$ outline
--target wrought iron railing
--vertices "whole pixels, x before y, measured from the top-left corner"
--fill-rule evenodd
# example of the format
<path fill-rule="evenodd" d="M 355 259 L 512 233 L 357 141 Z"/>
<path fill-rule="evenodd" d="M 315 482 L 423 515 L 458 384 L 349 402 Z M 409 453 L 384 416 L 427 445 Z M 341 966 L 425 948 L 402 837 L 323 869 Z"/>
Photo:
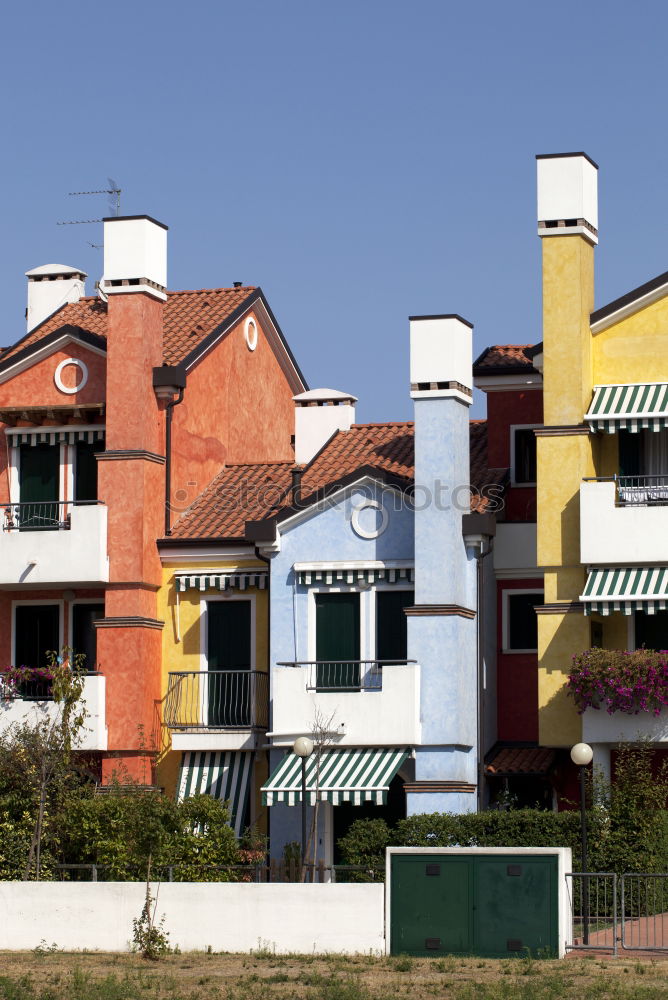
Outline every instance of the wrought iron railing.
<path fill-rule="evenodd" d="M 0 700 L 11 701 L 15 700 L 22 701 L 53 701 L 52 677 L 47 676 L 26 677 L 18 680 L 13 680 L 7 683 L 5 674 L 0 673 Z M 99 676 L 99 671 L 83 671 L 83 676 L 88 677 Z"/>
<path fill-rule="evenodd" d="M 97 505 L 99 501 L 44 501 L 40 502 L 14 503 L 0 505 L 0 515 L 3 531 L 10 531 L 69 530 L 71 526 L 71 512 L 73 507 Z"/>
<path fill-rule="evenodd" d="M 319 692 L 336 691 L 382 691 L 383 669 L 387 667 L 404 666 L 417 662 L 413 660 L 318 660 L 312 661 L 278 662 L 277 666 L 303 669 L 306 674 L 306 689 Z"/>
<path fill-rule="evenodd" d="M 615 506 L 630 506 L 634 505 L 647 506 L 657 506 L 668 505 L 668 475 L 661 475 L 637 475 L 627 476 L 615 475 L 607 477 L 585 477 L 585 482 L 613 482 L 616 486 Z"/>
<path fill-rule="evenodd" d="M 165 724 L 171 729 L 268 729 L 269 691 L 267 672 L 242 670 L 170 672 L 167 692 L 164 703 L 163 716 Z"/>

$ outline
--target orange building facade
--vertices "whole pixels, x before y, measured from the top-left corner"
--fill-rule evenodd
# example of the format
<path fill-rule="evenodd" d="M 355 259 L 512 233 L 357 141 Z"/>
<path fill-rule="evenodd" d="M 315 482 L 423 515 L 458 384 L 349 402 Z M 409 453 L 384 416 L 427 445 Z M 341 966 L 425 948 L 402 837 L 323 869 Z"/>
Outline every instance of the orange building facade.
<path fill-rule="evenodd" d="M 0 519 L 0 669 L 44 667 L 47 650 L 69 647 L 85 655 L 87 730 L 82 747 L 94 757 L 103 783 L 125 775 L 142 784 L 155 783 L 155 751 L 163 745 L 163 619 L 159 595 L 164 576 L 159 545 L 170 537 L 172 524 L 228 463 L 293 460 L 294 395 L 307 387 L 260 288 L 242 286 L 183 292 L 167 291 L 167 229 L 143 215 L 105 220 L 105 272 L 96 297 L 82 296 L 84 274 L 72 268 L 50 265 L 28 272 L 29 332 L 0 354 Z M 23 678 L 14 691 L 12 722 L 25 717 L 32 701 L 49 698 L 48 679 L 30 683 Z M 188 541 L 196 553 L 201 539 Z"/>

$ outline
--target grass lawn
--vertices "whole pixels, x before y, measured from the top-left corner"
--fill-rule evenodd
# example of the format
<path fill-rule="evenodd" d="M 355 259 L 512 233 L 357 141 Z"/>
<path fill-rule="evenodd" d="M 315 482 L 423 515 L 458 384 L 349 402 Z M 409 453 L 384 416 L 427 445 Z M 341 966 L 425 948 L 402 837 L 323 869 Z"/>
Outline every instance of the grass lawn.
<path fill-rule="evenodd" d="M 330 956 L 279 956 L 262 949 L 251 955 L 189 953 L 169 956 L 153 964 L 136 956 L 89 953 L 68 954 L 43 948 L 24 953 L 0 953 L 0 1000 L 210 1000 L 393 1000 L 404 997 L 416 1000 L 439 997 L 455 1000 L 611 1000 L 647 1000 L 668 997 L 668 960 L 642 961 L 627 957 L 616 960 L 589 958 L 537 962 L 529 958 L 496 961 L 470 958 L 416 959 L 404 956 L 383 958 Z"/>

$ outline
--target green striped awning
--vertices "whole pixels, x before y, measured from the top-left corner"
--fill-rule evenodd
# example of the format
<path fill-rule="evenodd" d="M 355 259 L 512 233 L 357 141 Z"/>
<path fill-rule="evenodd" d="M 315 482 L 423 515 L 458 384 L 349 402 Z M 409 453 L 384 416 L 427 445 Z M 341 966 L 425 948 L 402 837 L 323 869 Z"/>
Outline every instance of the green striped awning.
<path fill-rule="evenodd" d="M 362 748 L 352 749 L 324 750 L 321 756 L 319 770 L 317 749 L 306 761 L 306 785 L 309 804 L 313 806 L 317 800 L 330 802 L 335 805 L 345 801 L 358 806 L 367 801 L 380 805 L 385 803 L 390 783 L 410 752 L 404 748 Z M 282 802 L 292 806 L 301 802 L 301 758 L 291 751 L 284 758 L 262 788 L 262 804 L 269 806 Z"/>
<path fill-rule="evenodd" d="M 605 385 L 595 386 L 593 399 L 590 408 L 585 417 L 592 432 L 603 431 L 610 433 L 623 429 L 636 433 L 642 429 L 660 430 L 668 426 L 668 383 L 635 383 L 633 384 Z"/>
<path fill-rule="evenodd" d="M 105 427 L 95 427 L 63 428 L 53 427 L 17 428 L 6 428 L 5 432 L 9 439 L 11 444 L 15 446 L 26 444 L 33 446 L 41 444 L 48 444 L 52 445 L 61 443 L 74 444 L 78 442 L 86 442 L 91 443 L 105 439 Z"/>
<path fill-rule="evenodd" d="M 635 611 L 644 611 L 650 614 L 668 608 L 668 566 L 652 567 L 596 568 L 589 573 L 584 592 L 579 599 L 584 602 L 586 615 L 595 612 L 606 615 L 618 610 L 629 616 Z"/>
<path fill-rule="evenodd" d="M 238 838 L 241 834 L 249 794 L 253 753 L 241 751 L 219 752 L 197 752 L 184 752 L 181 764 L 178 791 L 178 801 L 199 794 L 207 794 L 224 801 L 229 801 L 231 816 L 230 824 Z"/>
<path fill-rule="evenodd" d="M 256 587 L 262 590 L 266 588 L 267 582 L 267 571 L 257 571 L 228 573 L 213 571 L 202 572 L 195 574 L 175 574 L 176 592 L 184 592 L 190 589 L 194 589 L 202 591 L 209 589 L 224 591 L 231 589 L 245 590 L 249 587 Z"/>
<path fill-rule="evenodd" d="M 378 582 L 392 583 L 405 582 L 414 582 L 414 568 L 321 568 L 319 569 L 301 569 L 297 571 L 298 584 L 309 586 L 314 583 L 323 583 L 330 585 L 339 583 L 352 584 L 363 582 L 371 584 Z"/>

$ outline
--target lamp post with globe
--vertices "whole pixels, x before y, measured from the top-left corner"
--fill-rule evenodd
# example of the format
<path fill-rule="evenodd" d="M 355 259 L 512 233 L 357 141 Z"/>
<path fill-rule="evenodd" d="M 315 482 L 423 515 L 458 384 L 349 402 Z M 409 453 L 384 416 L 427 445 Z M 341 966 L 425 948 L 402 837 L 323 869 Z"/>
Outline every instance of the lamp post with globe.
<path fill-rule="evenodd" d="M 314 748 L 314 743 L 309 737 L 301 736 L 296 739 L 293 744 L 293 750 L 296 755 L 301 758 L 301 805 L 302 809 L 301 818 L 302 822 L 301 841 L 301 845 L 302 865 L 305 865 L 306 859 L 306 762 L 312 753 Z"/>
<path fill-rule="evenodd" d="M 587 853 L 586 804 L 586 767 L 591 763 L 593 756 L 592 746 L 581 742 L 573 746 L 570 752 L 571 760 L 579 768 L 580 776 L 581 844 L 582 898 L 583 944 L 587 945 L 589 941 L 589 887 L 587 870 L 588 866 Z"/>

